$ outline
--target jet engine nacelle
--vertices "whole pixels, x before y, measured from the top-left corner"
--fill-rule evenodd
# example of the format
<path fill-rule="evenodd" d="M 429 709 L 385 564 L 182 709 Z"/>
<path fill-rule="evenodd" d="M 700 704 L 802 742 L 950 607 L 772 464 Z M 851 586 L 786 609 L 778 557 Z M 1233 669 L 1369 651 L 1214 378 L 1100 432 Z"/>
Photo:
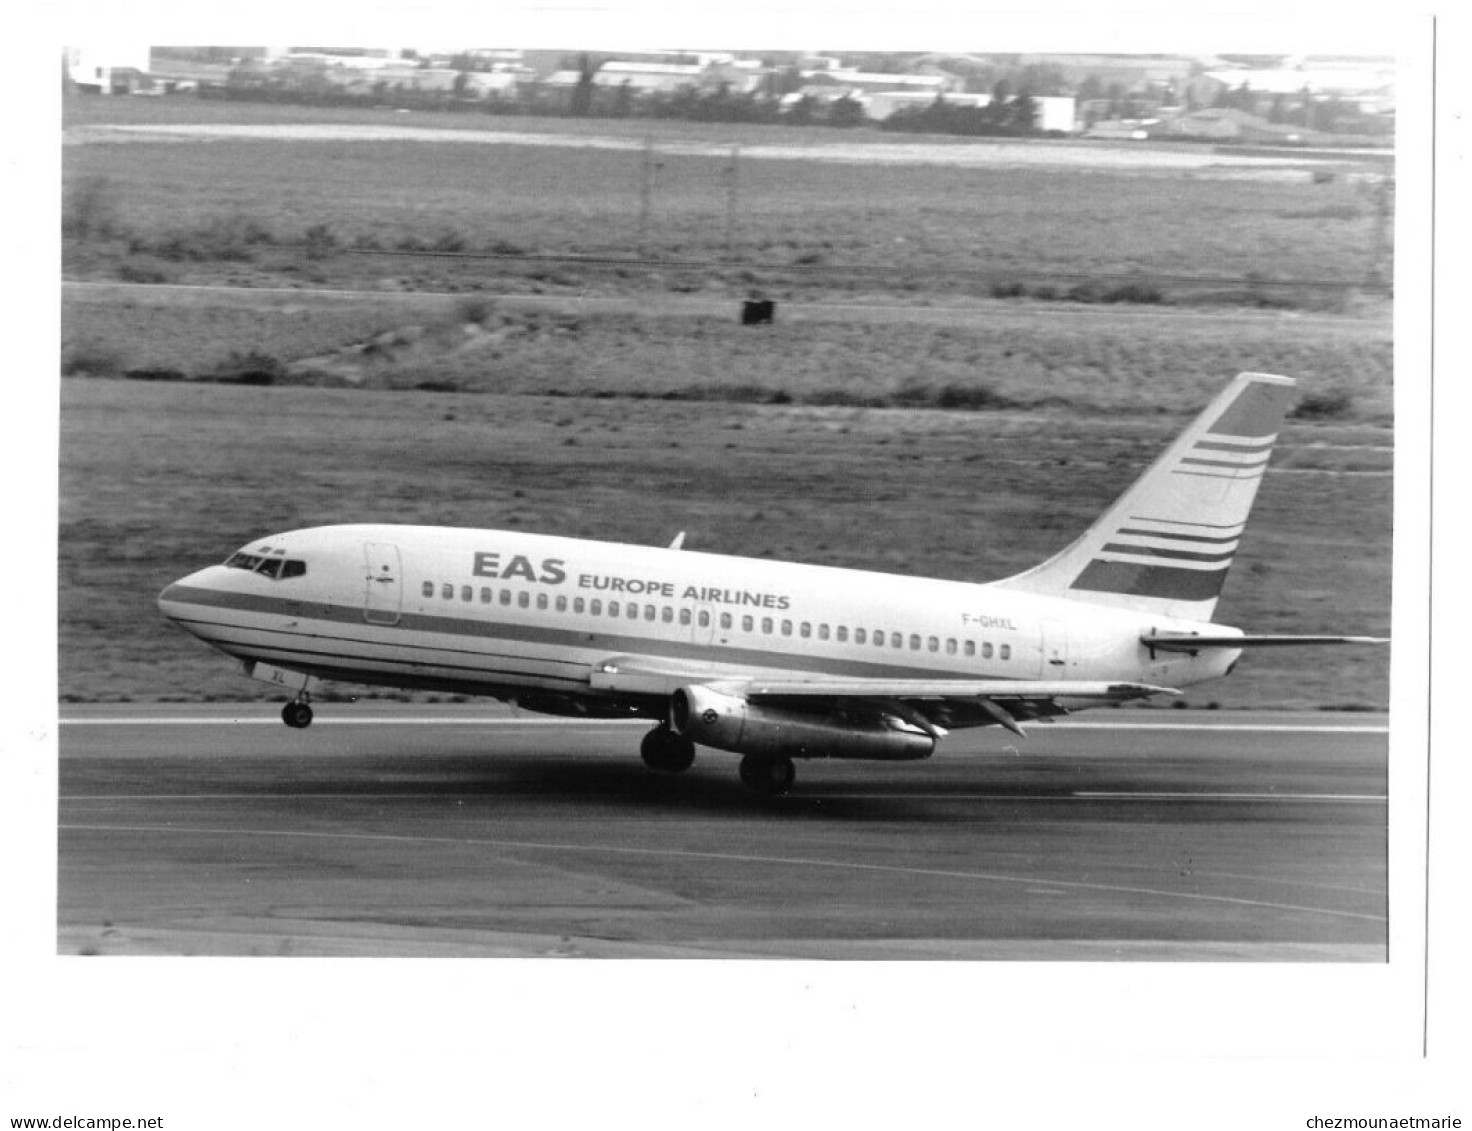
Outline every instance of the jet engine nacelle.
<path fill-rule="evenodd" d="M 669 728 L 677 735 L 696 743 L 743 754 L 771 757 L 808 758 L 841 758 L 875 760 L 914 760 L 928 758 L 934 751 L 935 738 L 895 715 L 870 706 L 835 710 L 819 714 L 753 704 L 745 699 L 697 685 L 676 688 L 669 706 Z"/>

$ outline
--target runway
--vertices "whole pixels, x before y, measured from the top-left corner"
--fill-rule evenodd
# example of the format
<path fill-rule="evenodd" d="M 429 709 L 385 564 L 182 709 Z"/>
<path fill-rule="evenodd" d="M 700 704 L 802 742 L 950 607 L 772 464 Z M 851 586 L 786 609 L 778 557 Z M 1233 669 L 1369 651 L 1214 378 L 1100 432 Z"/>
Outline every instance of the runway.
<path fill-rule="evenodd" d="M 532 957 L 1385 961 L 1387 934 L 1387 720 L 1372 714 L 1103 711 L 1031 730 L 1025 742 L 993 729 L 952 734 L 931 761 L 915 763 L 800 762 L 793 794 L 763 801 L 739 786 L 735 756 L 705 750 L 685 775 L 656 777 L 637 758 L 643 724 L 569 722 L 523 715 L 492 705 L 321 704 L 308 731 L 286 729 L 271 703 L 233 705 L 65 707 L 60 731 L 58 952 L 63 954 L 464 955 Z"/>

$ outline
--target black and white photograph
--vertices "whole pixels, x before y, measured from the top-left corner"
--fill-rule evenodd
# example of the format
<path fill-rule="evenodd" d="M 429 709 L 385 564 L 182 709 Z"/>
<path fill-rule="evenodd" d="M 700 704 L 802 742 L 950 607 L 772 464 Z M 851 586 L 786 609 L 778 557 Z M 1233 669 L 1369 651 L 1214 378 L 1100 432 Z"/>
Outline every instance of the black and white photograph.
<path fill-rule="evenodd" d="M 919 1122 L 1061 1127 L 1104 1118 L 1135 1126 L 1457 1126 L 1472 1113 L 1444 1065 L 1467 1025 L 1450 1010 L 1464 862 L 1435 851 L 1449 781 L 1432 745 L 1432 501 L 1457 494 L 1430 462 L 1447 415 L 1434 356 L 1436 122 L 1455 91 L 1438 85 L 1436 17 L 1014 16 L 805 8 L 694 16 L 636 5 L 346 13 L 272 11 L 258 24 L 96 14 L 61 23 L 37 151 L 55 177 L 38 188 L 37 404 L 18 416 L 37 453 L 11 481 L 27 529 L 55 553 L 55 585 L 8 573 L 41 627 L 13 638 L 17 716 L 12 870 L 27 886 L 10 968 L 29 986 L 7 1047 L 14 1127 L 397 1126 L 412 1120 L 584 1126 L 658 1095 L 641 1120 L 655 1126 Z M 1263 1087 L 1213 1100 L 1234 1057 L 1254 1061 Z M 68 1047 L 91 1072 L 68 1093 Z M 162 1061 L 197 1082 L 164 1086 Z"/>

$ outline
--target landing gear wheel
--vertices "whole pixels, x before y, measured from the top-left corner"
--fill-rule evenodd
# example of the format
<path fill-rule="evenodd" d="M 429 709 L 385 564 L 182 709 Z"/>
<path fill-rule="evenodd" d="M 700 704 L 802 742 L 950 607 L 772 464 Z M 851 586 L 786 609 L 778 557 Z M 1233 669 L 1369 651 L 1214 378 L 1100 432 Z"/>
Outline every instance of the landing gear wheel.
<path fill-rule="evenodd" d="M 678 773 L 690 768 L 695 758 L 695 748 L 693 742 L 675 735 L 665 726 L 661 725 L 647 733 L 641 743 L 641 758 L 650 768 L 663 773 Z"/>
<path fill-rule="evenodd" d="M 309 704 L 298 701 L 287 702 L 282 711 L 282 718 L 287 726 L 297 729 L 304 729 L 312 723 L 313 713 Z"/>
<path fill-rule="evenodd" d="M 759 757 L 755 755 L 747 755 L 740 761 L 739 770 L 741 781 L 750 789 L 763 796 L 772 797 L 783 795 L 790 791 L 795 779 L 795 767 L 791 759 L 784 757 Z"/>

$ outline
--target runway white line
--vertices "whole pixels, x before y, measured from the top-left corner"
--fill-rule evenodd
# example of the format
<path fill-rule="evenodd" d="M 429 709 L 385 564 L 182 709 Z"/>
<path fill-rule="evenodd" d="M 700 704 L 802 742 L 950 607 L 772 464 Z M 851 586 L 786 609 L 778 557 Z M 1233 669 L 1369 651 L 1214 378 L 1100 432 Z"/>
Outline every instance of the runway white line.
<path fill-rule="evenodd" d="M 901 791 L 867 791 L 830 794 L 817 793 L 811 796 L 851 800 L 1059 802 L 1064 801 L 1120 801 L 1197 800 L 1223 802 L 1257 803 L 1261 801 L 1370 804 L 1387 802 L 1388 798 L 1382 795 L 1206 793 L 1094 792 L 1075 791 L 1049 794 L 989 793 L 971 791 L 917 793 Z M 246 801 L 280 800 L 427 799 L 459 796 L 458 790 L 448 788 L 435 791 L 388 791 L 283 793 L 269 792 L 241 793 L 175 793 L 66 795 L 57 797 L 60 802 L 241 800 Z"/>
<path fill-rule="evenodd" d="M 1375 922 L 1388 922 L 1387 916 L 1218 895 L 1002 874 L 863 863 L 816 858 L 782 857 L 676 849 L 633 848 L 619 845 L 587 845 L 474 838 L 409 836 L 403 835 L 285 830 L 162 826 L 58 824 L 58 830 L 178 835 L 235 836 L 454 845 L 524 851 L 573 852 L 702 860 L 770 866 L 792 866 L 969 880 L 1015 885 L 1044 885 L 1048 887 L 1219 903 Z"/>
<path fill-rule="evenodd" d="M 1243 723 L 1222 724 L 1102 722 L 1069 722 L 1038 726 L 1028 737 L 1044 735 L 1050 729 L 1069 730 L 1296 733 L 1337 734 L 1389 734 L 1389 726 Z M 651 726 L 649 719 L 596 719 L 562 718 L 533 719 L 424 717 L 420 718 L 360 718 L 319 719 L 313 726 L 473 726 L 477 727 L 598 726 Z M 273 715 L 265 717 L 137 717 L 61 718 L 59 724 L 66 726 L 283 726 L 281 720 Z"/>

